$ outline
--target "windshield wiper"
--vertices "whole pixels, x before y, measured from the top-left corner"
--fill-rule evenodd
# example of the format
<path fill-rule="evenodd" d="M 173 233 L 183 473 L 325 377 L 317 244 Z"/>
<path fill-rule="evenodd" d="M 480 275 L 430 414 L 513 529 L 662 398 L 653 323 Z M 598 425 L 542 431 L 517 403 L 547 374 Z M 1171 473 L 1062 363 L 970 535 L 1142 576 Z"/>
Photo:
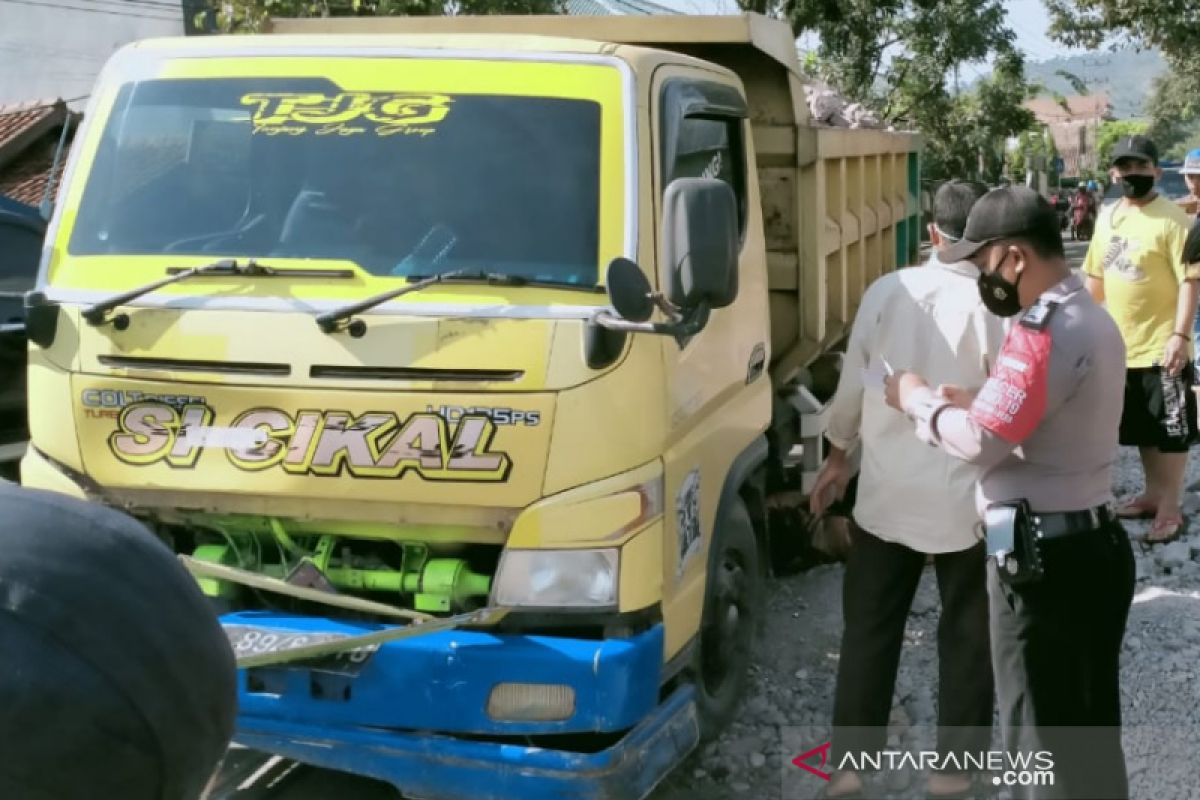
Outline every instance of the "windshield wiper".
<path fill-rule="evenodd" d="M 353 338 L 359 338 L 366 333 L 366 323 L 361 320 L 352 320 L 352 316 L 393 299 L 461 275 L 462 271 L 451 271 L 417 279 L 409 278 L 410 282 L 403 287 L 374 295 L 363 300 L 317 316 L 315 321 L 324 333 L 334 333 L 344 328 Z"/>
<path fill-rule="evenodd" d="M 324 333 L 333 333 L 345 328 L 352 337 L 358 338 L 366 333 L 366 323 L 361 320 L 350 320 L 354 315 L 409 293 L 417 291 L 438 283 L 467 281 L 499 286 L 516 286 L 547 287 L 595 292 L 603 292 L 604 288 L 600 286 L 584 285 L 562 281 L 539 280 L 522 276 L 473 270 L 456 270 L 429 275 L 408 275 L 409 283 L 403 287 L 378 294 L 353 304 L 319 315 L 315 320 Z"/>
<path fill-rule="evenodd" d="M 312 269 L 308 268 L 280 269 L 260 264 L 251 259 L 243 266 L 231 258 L 200 266 L 189 268 L 167 268 L 169 277 L 149 283 L 99 302 L 85 309 L 82 313 L 83 318 L 92 326 L 105 324 L 109 313 L 118 307 L 162 287 L 198 276 L 277 277 L 306 277 L 351 278 L 356 273 L 348 269 Z M 129 316 L 122 314 L 113 319 L 113 325 L 119 330 L 124 330 L 129 324 Z"/>
<path fill-rule="evenodd" d="M 596 293 L 605 293 L 605 287 L 594 284 L 583 284 L 562 280 L 539 279 L 526 276 L 492 272 L 467 270 L 461 272 L 449 279 L 457 281 L 484 283 L 495 286 L 518 286 L 541 287 L 573 290 Z M 411 275 L 409 280 L 419 280 L 428 277 L 423 275 Z"/>

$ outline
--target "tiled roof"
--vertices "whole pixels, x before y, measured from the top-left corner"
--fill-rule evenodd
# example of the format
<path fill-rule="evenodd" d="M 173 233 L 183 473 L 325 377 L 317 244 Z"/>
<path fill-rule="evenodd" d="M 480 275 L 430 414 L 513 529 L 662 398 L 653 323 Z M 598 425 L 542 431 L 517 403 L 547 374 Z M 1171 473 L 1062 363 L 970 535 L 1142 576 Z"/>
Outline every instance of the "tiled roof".
<path fill-rule="evenodd" d="M 56 106 L 56 101 L 35 101 L 14 105 L 0 105 L 0 153 L 4 152 L 10 145 L 18 145 L 20 140 L 33 134 L 35 137 L 39 128 L 44 129 L 52 118 L 61 116 L 61 109 Z"/>
<path fill-rule="evenodd" d="M 35 207 L 39 205 L 43 199 L 58 143 L 57 137 L 46 137 L 31 148 L 27 149 L 17 161 L 0 170 L 0 194 Z M 63 154 L 59 167 L 59 178 L 61 178 L 61 170 L 70 148 L 69 143 Z"/>
<path fill-rule="evenodd" d="M 674 15 L 680 13 L 647 0 L 566 0 L 567 14 L 575 16 L 646 15 Z"/>
<path fill-rule="evenodd" d="M 67 115 L 66 105 L 60 100 L 44 100 L 0 107 L 0 194 L 36 207 L 42 201 L 61 134 L 61 126 Z M 72 112 L 72 134 L 79 116 Z"/>

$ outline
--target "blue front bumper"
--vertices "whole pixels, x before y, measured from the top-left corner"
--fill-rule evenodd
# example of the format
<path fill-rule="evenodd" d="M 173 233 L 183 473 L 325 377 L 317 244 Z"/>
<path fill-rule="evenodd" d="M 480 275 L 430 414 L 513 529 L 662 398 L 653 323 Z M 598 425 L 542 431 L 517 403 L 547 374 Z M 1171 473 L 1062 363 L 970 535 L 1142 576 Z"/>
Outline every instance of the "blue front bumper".
<path fill-rule="evenodd" d="M 358 726 L 499 736 L 621 732 L 635 726 L 658 705 L 664 633 L 660 624 L 637 636 L 623 639 L 589 640 L 452 630 L 382 644 L 353 678 L 298 667 L 258 668 L 239 674 L 239 706 L 242 716 L 319 725 Z M 553 722 L 515 722 L 490 719 L 486 707 L 493 686 L 502 683 L 569 685 L 575 692 L 575 710 L 569 718 Z M 285 631 L 360 634 L 386 627 L 264 612 L 241 612 L 222 616 L 221 623 Z"/>
<path fill-rule="evenodd" d="M 613 746 L 597 753 L 578 753 L 518 745 L 464 740 L 439 735 L 300 724 L 242 716 L 236 738 L 240 744 L 321 767 L 371 777 L 392 784 L 406 797 L 428 800 L 642 800 L 699 742 L 699 729 L 692 687 L 684 686 Z"/>
<path fill-rule="evenodd" d="M 451 630 L 384 643 L 353 675 L 335 674 L 302 666 L 258 668 L 239 672 L 238 743 L 314 765 L 376 778 L 393 784 L 407 796 L 431 800 L 534 800 L 542 798 L 593 798 L 597 800 L 640 800 L 697 744 L 699 733 L 692 689 L 677 690 L 664 704 L 659 701 L 664 634 L 661 624 L 635 637 L 602 641 Z M 496 683 L 569 685 L 575 692 L 575 707 L 569 718 L 552 722 L 516 722 L 492 719 L 487 712 L 487 699 Z M 222 616 L 223 624 L 283 631 L 360 634 L 382 626 L 261 612 L 243 612 Z M 508 743 L 511 737 L 559 734 L 617 734 L 616 743 L 600 751 L 578 752 Z"/>

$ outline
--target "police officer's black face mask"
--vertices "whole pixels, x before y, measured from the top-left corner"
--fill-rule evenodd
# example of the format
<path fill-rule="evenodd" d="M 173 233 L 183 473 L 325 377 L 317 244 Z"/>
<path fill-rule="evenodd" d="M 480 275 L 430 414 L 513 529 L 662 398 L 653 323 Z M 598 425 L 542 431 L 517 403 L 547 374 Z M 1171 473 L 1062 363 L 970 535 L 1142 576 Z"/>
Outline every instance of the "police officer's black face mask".
<path fill-rule="evenodd" d="M 1014 316 L 1021 310 L 1018 288 L 1022 273 L 1018 273 L 1015 282 L 1008 282 L 1001 273 L 1001 269 L 1013 251 L 1007 249 L 1004 256 L 992 271 L 986 272 L 981 268 L 978 280 L 978 286 L 982 303 L 989 312 L 1003 318 Z"/>

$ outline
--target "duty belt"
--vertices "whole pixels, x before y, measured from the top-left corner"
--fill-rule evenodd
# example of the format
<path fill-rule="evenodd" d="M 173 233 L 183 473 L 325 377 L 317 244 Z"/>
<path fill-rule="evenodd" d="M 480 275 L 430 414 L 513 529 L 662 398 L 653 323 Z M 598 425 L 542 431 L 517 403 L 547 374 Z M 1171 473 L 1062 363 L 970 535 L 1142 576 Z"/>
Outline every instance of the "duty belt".
<path fill-rule="evenodd" d="M 1032 518 L 1037 540 L 1048 540 L 1096 530 L 1116 520 L 1115 515 L 1109 505 L 1105 504 L 1079 511 L 1042 513 L 1033 513 Z"/>

